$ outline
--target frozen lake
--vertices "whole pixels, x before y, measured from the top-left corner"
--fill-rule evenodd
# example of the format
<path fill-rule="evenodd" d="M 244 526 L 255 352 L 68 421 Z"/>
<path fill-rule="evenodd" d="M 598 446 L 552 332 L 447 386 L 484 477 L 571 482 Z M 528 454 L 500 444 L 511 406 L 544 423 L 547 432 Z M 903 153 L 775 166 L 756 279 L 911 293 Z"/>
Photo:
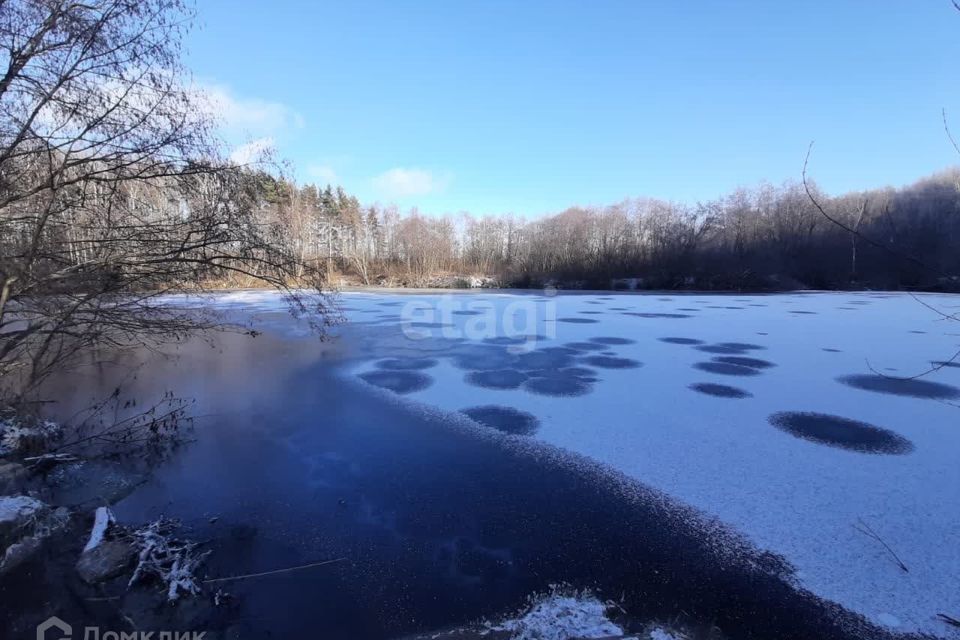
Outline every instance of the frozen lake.
<path fill-rule="evenodd" d="M 325 557 L 350 557 L 352 565 L 248 587 L 246 618 L 267 617 L 280 635 L 322 629 L 331 637 L 388 637 L 466 622 L 520 605 L 524 596 L 560 581 L 619 599 L 636 618 L 714 623 L 731 637 L 878 637 L 918 631 L 949 638 L 960 635 L 936 616 L 960 613 L 960 371 L 955 363 L 915 380 L 896 380 L 924 372 L 960 350 L 960 322 L 942 316 L 960 313 L 960 296 L 834 293 L 779 295 L 682 295 L 491 293 L 344 293 L 339 297 L 346 320 L 330 344 L 317 346 L 273 293 L 233 292 L 209 300 L 265 332 L 258 338 L 226 336 L 213 349 L 193 343 L 179 346 L 176 360 L 144 356 L 133 390 L 144 395 L 161 388 L 198 398 L 198 440 L 116 507 L 120 518 L 134 521 L 173 513 L 213 539 L 227 540 L 212 558 L 211 570 L 257 570 Z M 113 381 L 95 376 L 73 385 L 77 399 Z"/>

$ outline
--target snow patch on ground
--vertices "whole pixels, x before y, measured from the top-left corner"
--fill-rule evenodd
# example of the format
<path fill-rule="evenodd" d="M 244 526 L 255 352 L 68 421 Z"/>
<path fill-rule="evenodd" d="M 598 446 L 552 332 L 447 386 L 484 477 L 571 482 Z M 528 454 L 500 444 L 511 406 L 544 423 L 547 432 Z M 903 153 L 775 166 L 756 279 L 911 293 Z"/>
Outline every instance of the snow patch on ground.
<path fill-rule="evenodd" d="M 7 524 L 11 525 L 33 517 L 37 514 L 46 509 L 46 505 L 42 502 L 34 498 L 23 495 L 17 496 L 0 496 L 0 524 Z"/>
<path fill-rule="evenodd" d="M 15 453 L 21 454 L 28 453 L 38 453 L 42 451 L 52 442 L 61 436 L 63 431 L 61 426 L 51 421 L 40 421 L 27 425 L 15 419 L 0 420 L 0 455 Z"/>
<path fill-rule="evenodd" d="M 112 511 L 107 507 L 100 506 L 96 509 L 94 522 L 89 539 L 83 550 L 85 552 L 91 551 L 98 546 L 102 542 L 107 531 L 111 524 L 115 523 L 115 517 Z"/>
<path fill-rule="evenodd" d="M 535 601 L 527 612 L 521 616 L 489 627 L 493 630 L 510 632 L 512 640 L 558 640 L 612 638 L 623 637 L 624 631 L 607 617 L 608 606 L 601 602 L 594 596 L 587 594 L 562 595 L 555 593 Z"/>
<path fill-rule="evenodd" d="M 649 632 L 649 640 L 680 640 L 680 638 L 667 631 L 666 631 L 661 628 L 655 628 Z"/>

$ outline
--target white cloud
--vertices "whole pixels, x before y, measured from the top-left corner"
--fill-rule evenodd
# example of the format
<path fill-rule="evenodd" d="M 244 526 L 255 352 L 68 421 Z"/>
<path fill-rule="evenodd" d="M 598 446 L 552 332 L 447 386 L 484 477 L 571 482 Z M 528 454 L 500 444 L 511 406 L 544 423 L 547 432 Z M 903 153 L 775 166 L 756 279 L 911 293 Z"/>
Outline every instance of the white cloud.
<path fill-rule="evenodd" d="M 339 177 L 334 169 L 328 165 L 315 164 L 307 167 L 306 170 L 307 175 L 322 185 L 331 184 L 337 184 L 339 181 Z"/>
<path fill-rule="evenodd" d="M 422 196 L 440 192 L 446 188 L 450 181 L 449 176 L 438 176 L 427 170 L 412 168 L 393 168 L 373 178 L 371 183 L 381 196 L 388 198 L 400 198 L 414 196 Z"/>
<path fill-rule="evenodd" d="M 263 136 L 274 135 L 285 130 L 304 127 L 303 118 L 290 107 L 280 102 L 264 100 L 259 98 L 238 96 L 230 89 L 223 85 L 203 83 L 197 83 L 196 90 L 203 95 L 202 101 L 212 116 L 218 120 L 228 133 L 252 136 Z"/>
<path fill-rule="evenodd" d="M 271 137 L 263 137 L 251 141 L 235 148 L 231 153 L 230 158 L 233 163 L 244 165 L 256 162 L 264 158 L 264 156 L 273 151 L 275 147 L 275 140 Z"/>

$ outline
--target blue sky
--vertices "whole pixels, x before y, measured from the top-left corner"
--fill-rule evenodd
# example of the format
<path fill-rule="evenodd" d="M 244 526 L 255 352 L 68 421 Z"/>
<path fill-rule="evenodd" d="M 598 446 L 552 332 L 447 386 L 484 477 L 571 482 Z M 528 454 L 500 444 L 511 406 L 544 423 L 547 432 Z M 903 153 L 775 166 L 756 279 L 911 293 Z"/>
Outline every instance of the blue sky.
<path fill-rule="evenodd" d="M 954 113 L 954 128 L 960 133 L 960 15 L 947 0 L 753 1 L 605 1 L 286 2 L 199 0 L 198 28 L 188 37 L 188 63 L 198 81 L 218 97 L 225 135 L 233 145 L 270 143 L 295 166 L 298 180 L 339 183 L 366 203 L 389 202 L 431 213 L 515 213 L 529 217 L 575 205 L 608 204 L 630 197 L 645 196 L 693 202 L 723 195 L 736 187 L 799 178 L 808 142 L 816 140 L 811 173 L 828 192 L 904 184 L 960 161 L 942 130 L 941 109 Z"/>

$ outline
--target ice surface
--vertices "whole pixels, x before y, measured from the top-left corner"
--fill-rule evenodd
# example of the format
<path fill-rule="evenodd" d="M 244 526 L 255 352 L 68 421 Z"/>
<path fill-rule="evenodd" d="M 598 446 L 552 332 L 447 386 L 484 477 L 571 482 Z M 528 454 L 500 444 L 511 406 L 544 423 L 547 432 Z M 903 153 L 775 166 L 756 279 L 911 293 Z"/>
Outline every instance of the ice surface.
<path fill-rule="evenodd" d="M 850 376 L 913 376 L 960 350 L 960 322 L 946 321 L 906 294 L 814 293 L 754 296 L 691 295 L 585 294 L 550 296 L 502 293 L 384 295 L 343 294 L 353 324 L 343 327 L 343 340 L 353 351 L 345 374 L 350 380 L 377 370 L 377 362 L 387 358 L 432 358 L 437 364 L 417 370 L 432 382 L 404 396 L 431 408 L 454 412 L 477 406 L 507 407 L 532 414 L 540 424 L 534 435 L 502 437 L 536 439 L 589 457 L 680 500 L 740 531 L 758 547 L 780 555 L 795 567 L 798 585 L 887 626 L 956 638 L 957 632 L 935 618 L 938 612 L 960 612 L 960 407 L 949 390 L 960 389 L 960 367 L 944 367 L 922 379 L 943 386 L 931 397 L 888 390 L 884 384 L 845 385 Z M 798 437 L 771 424 L 770 416 L 783 412 L 824 414 L 885 429 L 910 443 L 897 455 L 877 455 Z M 955 314 L 960 296 L 922 295 L 927 303 Z M 745 395 L 733 399 L 696 391 L 707 385 L 733 385 Z M 598 352 L 563 345 L 597 342 L 613 352 L 591 365 Z M 910 569 L 904 572 L 884 545 L 854 525 L 865 522 Z M 557 389 L 555 380 L 577 379 L 577 393 L 536 393 Z M 523 368 L 522 354 L 533 350 L 544 363 L 542 369 Z M 498 371 L 494 378 L 501 384 L 477 384 L 477 371 Z M 601 367 L 621 360 L 643 365 L 619 368 Z M 552 375 L 557 366 L 590 371 Z M 557 321 L 584 317 L 585 310 L 596 323 Z M 252 305 L 270 306 L 270 301 L 253 295 Z M 503 341 L 503 335 L 535 337 Z"/>

